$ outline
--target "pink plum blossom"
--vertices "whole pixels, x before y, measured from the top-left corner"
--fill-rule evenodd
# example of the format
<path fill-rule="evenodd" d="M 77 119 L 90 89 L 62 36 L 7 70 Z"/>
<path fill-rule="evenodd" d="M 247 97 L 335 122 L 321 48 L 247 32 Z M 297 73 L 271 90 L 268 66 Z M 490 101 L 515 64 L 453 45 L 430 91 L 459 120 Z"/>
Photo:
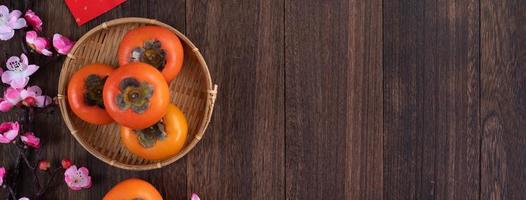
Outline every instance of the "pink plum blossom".
<path fill-rule="evenodd" d="M 4 95 L 3 98 L 0 98 L 0 111 L 2 112 L 6 112 L 8 111 L 16 105 L 22 100 L 20 96 L 20 91 L 21 93 L 22 89 L 17 89 L 10 87 L 4 91 Z"/>
<path fill-rule="evenodd" d="M 191 198 L 191 200 L 200 200 L 199 196 L 195 193 L 192 193 Z"/>
<path fill-rule="evenodd" d="M 20 18 L 22 14 L 22 12 L 18 10 L 14 10 L 10 13 L 9 10 L 5 5 L 1 5 L 0 8 L 0 40 L 7 40 L 11 39 L 14 35 L 16 29 L 20 29 L 27 26 L 26 22 L 24 18 Z"/>
<path fill-rule="evenodd" d="M 20 97 L 23 101 L 24 100 L 28 98 L 33 98 L 37 107 L 45 107 L 52 103 L 52 98 L 46 95 L 42 95 L 42 91 L 37 85 L 29 87 L 28 88 L 21 91 L 20 93 Z"/>
<path fill-rule="evenodd" d="M 4 122 L 0 124 L 0 143 L 9 143 L 15 139 L 19 132 L 19 126 L 18 122 Z"/>
<path fill-rule="evenodd" d="M 31 10 L 27 10 L 24 16 L 25 20 L 32 26 L 34 30 L 39 31 L 41 32 L 43 23 L 41 19 L 36 13 Z"/>
<path fill-rule="evenodd" d="M 5 177 L 6 171 L 4 167 L 0 167 L 0 186 L 3 185 L 3 178 Z"/>
<path fill-rule="evenodd" d="M 30 199 L 26 197 L 23 197 L 18 200 L 30 200 Z"/>
<path fill-rule="evenodd" d="M 25 89 L 16 89 L 11 87 L 7 88 L 4 92 L 4 97 L 0 99 L 0 111 L 4 112 L 8 111 L 22 101 L 24 102 L 24 105 L 28 106 L 45 107 L 52 103 L 52 98 L 46 95 L 42 95 L 42 90 L 37 86 L 32 86 Z"/>
<path fill-rule="evenodd" d="M 8 70 L 3 73 L 1 78 L 3 83 L 10 84 L 12 88 L 19 89 L 25 87 L 29 81 L 29 76 L 35 73 L 39 68 L 39 66 L 32 64 L 30 65 L 27 57 L 24 53 L 19 57 L 13 56 L 8 59 L 6 63 Z"/>
<path fill-rule="evenodd" d="M 53 46 L 59 54 L 66 55 L 69 53 L 75 43 L 68 38 L 60 34 L 54 34 L 53 39 Z"/>
<path fill-rule="evenodd" d="M 33 132 L 27 132 L 21 136 L 21 139 L 23 143 L 31 147 L 36 148 L 40 148 L 40 140 L 39 138 L 35 136 Z"/>
<path fill-rule="evenodd" d="M 82 167 L 78 169 L 76 165 L 72 165 L 66 170 L 64 174 L 65 178 L 64 179 L 68 186 L 70 188 L 73 190 L 77 190 L 86 189 L 91 187 L 91 178 L 89 175 L 89 171 L 86 167 Z"/>
<path fill-rule="evenodd" d="M 52 52 L 48 49 L 50 48 L 50 44 L 47 38 L 38 36 L 37 32 L 33 31 L 28 31 L 26 34 L 26 41 L 29 46 L 35 51 L 40 54 L 47 56 L 51 56 L 52 54 Z"/>

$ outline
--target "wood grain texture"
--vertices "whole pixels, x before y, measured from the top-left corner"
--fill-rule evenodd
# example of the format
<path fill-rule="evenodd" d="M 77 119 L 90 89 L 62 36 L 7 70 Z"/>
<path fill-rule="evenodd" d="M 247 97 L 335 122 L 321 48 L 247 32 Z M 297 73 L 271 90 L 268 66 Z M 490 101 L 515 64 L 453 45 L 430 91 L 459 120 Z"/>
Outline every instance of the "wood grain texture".
<path fill-rule="evenodd" d="M 285 1 L 286 114 L 286 199 L 381 199 L 383 184 L 382 102 L 382 12 L 381 1 Z"/>
<path fill-rule="evenodd" d="M 50 36 L 56 32 L 76 38 L 102 22 L 115 18 L 132 16 L 156 18 L 184 32 L 200 49 L 207 61 L 214 81 L 219 84 L 219 94 L 211 123 L 203 139 L 188 156 L 163 169 L 144 172 L 132 172 L 111 167 L 91 156 L 70 136 L 59 114 L 38 117 L 36 123 L 45 146 L 39 157 L 56 160 L 67 157 L 79 165 L 90 167 L 95 182 L 91 190 L 71 192 L 60 180 L 45 199 L 98 199 L 116 183 L 126 178 L 138 177 L 152 182 L 167 199 L 187 199 L 192 191 L 206 199 L 525 199 L 526 127 L 526 52 L 526 3 L 518 0 L 308 0 L 199 0 L 149 1 L 130 0 L 78 29 L 62 0 L 35 1 L 35 10 L 44 20 L 44 34 Z M 61 61 L 43 67 L 33 77 L 34 83 L 43 87 L 45 93 L 55 96 Z M 21 54 L 17 40 L 0 43 L 0 62 L 4 62 L 8 56 Z M 15 150 L 0 144 L 0 165 L 12 166 Z M 12 8 L 21 8 L 21 0 L 2 2 Z M 15 113 L 0 114 L 1 120 L 12 120 L 18 118 Z M 30 61 L 44 64 L 44 57 L 32 56 Z M 27 194 L 32 188 L 24 187 L 20 194 Z M 0 198 L 5 199 L 5 190 L 0 190 Z"/>
<path fill-rule="evenodd" d="M 212 0 L 208 1 L 187 1 L 187 36 L 198 44 L 219 87 L 217 100 L 212 121 L 204 138 L 187 157 L 188 165 L 188 190 L 198 192 L 203 199 L 282 199 L 284 192 L 284 111 L 283 2 L 279 0 L 221 1 Z"/>
<path fill-rule="evenodd" d="M 478 121 L 479 117 L 479 70 L 478 1 L 385 1 L 384 8 L 384 120 L 385 124 L 384 195 L 385 199 L 478 199 L 479 181 L 479 166 L 480 130 Z"/>
<path fill-rule="evenodd" d="M 347 109 L 346 152 L 348 156 L 346 166 L 345 199 L 383 199 L 383 145 L 383 79 L 382 58 L 383 36 L 382 1 L 378 0 L 365 1 L 357 0 L 350 0 L 349 5 L 349 34 L 347 80 Z"/>
<path fill-rule="evenodd" d="M 503 1 L 481 0 L 481 49 L 482 53 L 481 64 L 481 120 L 483 132 L 481 159 L 481 199 L 526 199 L 525 185 L 526 179 L 526 136 L 523 132 L 526 128 L 526 72 L 525 64 L 526 60 L 526 51 L 524 47 L 526 43 L 526 27 L 524 23 L 526 19 L 526 5 L 524 1 L 507 0 Z"/>

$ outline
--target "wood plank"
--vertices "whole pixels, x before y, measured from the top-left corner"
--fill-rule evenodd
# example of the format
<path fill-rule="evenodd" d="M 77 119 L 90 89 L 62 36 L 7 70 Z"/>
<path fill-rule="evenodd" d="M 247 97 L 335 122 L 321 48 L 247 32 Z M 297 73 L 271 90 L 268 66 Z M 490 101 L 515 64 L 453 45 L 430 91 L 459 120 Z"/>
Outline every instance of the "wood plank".
<path fill-rule="evenodd" d="M 201 141 L 187 157 L 188 165 L 188 192 L 198 192 L 203 199 L 282 199 L 284 194 L 284 123 L 283 14 L 283 0 L 221 1 L 197 1 L 187 0 L 187 24 L 188 36 L 200 49 L 207 61 L 214 81 L 219 85 L 217 101 L 211 123 L 205 135 Z"/>
<path fill-rule="evenodd" d="M 78 191 L 74 192 L 68 189 L 61 179 L 57 179 L 56 186 L 49 191 L 46 198 L 51 199 L 99 199 L 112 187 L 117 183 L 127 178 L 136 177 L 145 179 L 155 185 L 167 199 L 187 199 L 188 195 L 186 191 L 186 161 L 183 160 L 161 170 L 155 170 L 147 172 L 135 172 L 117 169 L 106 164 L 92 156 L 79 145 L 70 134 L 62 120 L 61 113 L 57 112 L 52 115 L 46 116 L 40 116 L 36 118 L 36 126 L 45 146 L 42 151 L 40 158 L 44 158 L 57 161 L 65 157 L 70 159 L 78 165 L 89 167 L 93 180 L 93 187 L 89 190 Z M 39 14 L 44 20 L 44 34 L 50 37 L 56 32 L 77 39 L 92 28 L 103 22 L 120 17 L 132 16 L 156 18 L 181 30 L 185 31 L 185 1 L 129 1 L 81 27 L 77 27 L 66 6 L 62 0 L 51 0 L 47 1 L 36 1 L 33 10 Z M 41 68 L 32 78 L 32 82 L 42 87 L 44 92 L 52 96 L 56 95 L 58 80 L 62 62 L 58 61 L 45 66 L 41 64 Z M 29 60 L 38 64 L 45 63 L 45 59 L 39 56 L 31 56 Z M 9 45 L 13 56 L 21 53 L 18 45 Z M 171 10 L 170 15 L 159 10 Z M 27 189 L 21 194 L 31 192 Z M 177 13 L 182 17 L 174 17 Z M 30 188 L 28 184 L 26 188 Z"/>
<path fill-rule="evenodd" d="M 414 0 L 412 1 L 387 1 L 384 5 L 384 101 L 384 128 L 385 157 L 384 170 L 384 198 L 389 199 L 478 199 L 479 181 L 479 150 L 480 146 L 479 117 L 479 72 L 478 1 L 424 1 Z"/>
<path fill-rule="evenodd" d="M 526 50 L 522 47 L 526 46 L 526 28 L 523 24 L 526 20 L 526 3 L 522 1 L 506 0 L 501 1 L 481 0 L 481 49 L 482 53 L 481 64 L 481 120 L 483 132 L 481 160 L 481 199 L 526 199 L 526 190 L 524 190 L 526 162 L 526 136 L 524 132 L 526 128 L 526 104 L 525 100 L 526 78 L 526 65 Z"/>
<path fill-rule="evenodd" d="M 365 1 L 351 0 L 349 6 L 349 53 L 347 75 L 348 92 L 347 107 L 347 138 L 346 142 L 347 160 L 346 191 L 346 199 L 383 199 L 383 193 L 383 125 L 383 84 L 382 53 L 383 49 L 382 12 L 382 0 Z"/>
<path fill-rule="evenodd" d="M 286 83 L 286 199 L 382 199 L 382 158 L 383 151 L 382 134 L 382 40 L 382 1 L 356 1 L 286 1 L 285 33 Z"/>

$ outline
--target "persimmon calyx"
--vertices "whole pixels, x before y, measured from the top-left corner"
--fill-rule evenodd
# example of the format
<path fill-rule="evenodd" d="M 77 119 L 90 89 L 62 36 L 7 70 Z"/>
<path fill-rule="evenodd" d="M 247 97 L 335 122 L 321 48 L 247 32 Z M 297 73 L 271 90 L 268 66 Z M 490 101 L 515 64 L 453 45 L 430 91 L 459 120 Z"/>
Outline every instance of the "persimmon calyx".
<path fill-rule="evenodd" d="M 153 96 L 154 90 L 153 86 L 145 82 L 140 83 L 137 79 L 133 78 L 126 78 L 121 81 L 119 85 L 121 92 L 116 97 L 116 103 L 121 110 L 133 109 L 132 111 L 139 114 L 144 113 L 148 109 L 150 102 L 151 97 Z"/>
<path fill-rule="evenodd" d="M 164 125 L 160 122 L 159 122 L 145 129 L 139 130 L 135 130 L 136 135 L 137 133 L 138 140 L 142 147 L 147 148 L 152 148 L 155 144 L 156 142 L 160 140 L 164 140 L 167 136 Z"/>
<path fill-rule="evenodd" d="M 161 48 L 161 43 L 160 41 L 155 39 L 156 40 L 149 40 L 145 41 L 143 47 L 137 47 L 132 50 L 131 55 L 129 60 L 132 62 L 141 62 L 149 64 L 161 71 L 163 70 L 166 64 L 166 54 L 165 50 Z"/>
<path fill-rule="evenodd" d="M 108 76 L 102 77 L 95 74 L 90 74 L 92 75 L 87 76 L 85 82 L 85 88 L 84 99 L 86 104 L 90 106 L 97 106 L 103 109 L 106 107 L 104 107 L 103 98 L 103 90 L 104 84 Z"/>

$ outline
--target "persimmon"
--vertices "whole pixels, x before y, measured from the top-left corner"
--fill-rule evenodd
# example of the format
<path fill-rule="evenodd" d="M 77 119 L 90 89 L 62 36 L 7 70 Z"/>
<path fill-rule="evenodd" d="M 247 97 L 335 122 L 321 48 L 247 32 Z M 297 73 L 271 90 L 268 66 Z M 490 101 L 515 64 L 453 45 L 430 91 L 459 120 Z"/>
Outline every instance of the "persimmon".
<path fill-rule="evenodd" d="M 150 65 L 143 63 L 135 62 L 120 67 L 115 70 L 108 77 L 104 86 L 103 95 L 104 104 L 109 115 L 118 123 L 127 127 L 135 129 L 143 129 L 151 126 L 158 122 L 166 113 L 169 103 L 170 98 L 168 85 L 160 72 Z"/>
<path fill-rule="evenodd" d="M 106 111 L 103 101 L 103 89 L 106 79 L 113 70 L 114 72 L 114 68 L 108 65 L 102 64 L 92 64 L 80 68 L 71 78 L 68 84 L 67 93 L 67 100 L 72 111 L 81 119 L 89 123 L 96 124 L 108 124 L 114 121 Z"/>
<path fill-rule="evenodd" d="M 159 200 L 163 199 L 159 192 L 154 186 L 147 182 L 143 180 L 135 178 L 131 178 L 133 179 L 128 179 L 123 181 L 119 183 L 110 190 L 103 198 L 103 200 Z"/>
<path fill-rule="evenodd" d="M 187 121 L 183 113 L 179 108 L 172 104 L 169 104 L 166 115 L 165 115 L 162 120 L 150 127 L 140 130 L 134 130 L 121 125 L 120 132 L 122 141 L 129 151 L 138 156 L 148 160 L 164 160 L 180 152 L 186 141 L 188 130 L 188 126 Z"/>
<path fill-rule="evenodd" d="M 149 64 L 155 67 L 162 72 L 163 75 L 168 82 L 174 79 L 180 71 L 183 64 L 184 52 L 181 42 L 178 36 L 168 29 L 158 26 L 145 26 L 131 30 L 125 34 L 119 46 L 118 55 L 119 64 L 124 65 L 131 62 L 141 62 Z"/>

